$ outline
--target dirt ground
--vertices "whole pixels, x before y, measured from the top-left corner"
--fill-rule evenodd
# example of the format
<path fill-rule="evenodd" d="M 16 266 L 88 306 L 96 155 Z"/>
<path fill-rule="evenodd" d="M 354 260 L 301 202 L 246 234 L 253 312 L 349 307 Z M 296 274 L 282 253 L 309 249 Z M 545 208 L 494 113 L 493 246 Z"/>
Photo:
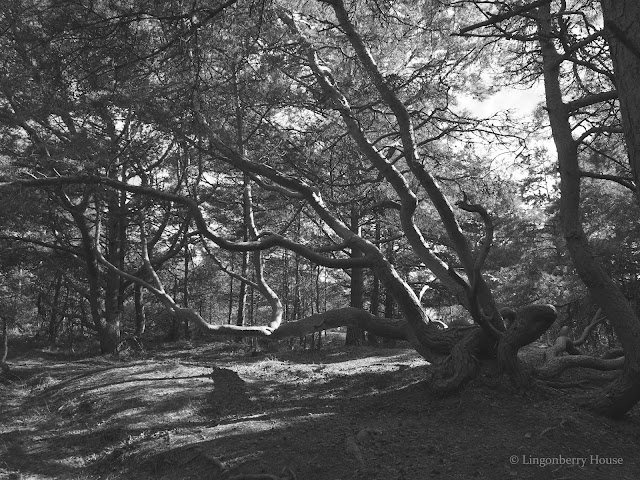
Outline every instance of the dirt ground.
<path fill-rule="evenodd" d="M 268 473 L 295 480 L 404 479 L 451 479 L 640 480 L 640 416 L 637 408 L 623 421 L 613 421 L 594 416 L 574 406 L 570 390 L 538 389 L 523 395 L 483 376 L 457 395 L 445 398 L 433 397 L 421 382 L 426 365 L 412 349 L 329 346 L 319 352 L 302 351 L 252 354 L 231 341 L 218 343 L 182 343 L 159 346 L 141 353 L 70 360 L 59 352 L 30 348 L 10 358 L 14 379 L 0 382 L 0 479 L 228 479 L 238 475 Z"/>

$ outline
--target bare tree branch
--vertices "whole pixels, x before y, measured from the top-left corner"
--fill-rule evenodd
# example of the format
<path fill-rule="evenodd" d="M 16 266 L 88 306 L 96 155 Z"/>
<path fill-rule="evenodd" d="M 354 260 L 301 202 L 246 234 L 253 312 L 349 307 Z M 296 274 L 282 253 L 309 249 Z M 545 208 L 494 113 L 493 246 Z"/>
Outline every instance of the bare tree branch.
<path fill-rule="evenodd" d="M 235 242 L 224 239 L 210 230 L 197 202 L 190 198 L 174 193 L 166 192 L 143 186 L 130 184 L 107 177 L 103 177 L 95 175 L 80 175 L 64 177 L 48 177 L 33 179 L 22 179 L 0 182 L 0 189 L 13 186 L 30 187 L 46 187 L 81 184 L 94 185 L 103 185 L 116 189 L 161 199 L 183 205 L 192 213 L 198 232 L 224 249 L 232 251 L 247 251 L 264 250 L 276 247 L 286 248 L 299 254 L 317 264 L 332 268 L 348 268 L 359 267 L 366 268 L 371 266 L 371 258 L 366 255 L 361 257 L 339 259 L 322 256 L 312 249 L 277 234 L 269 232 L 264 232 L 257 241 Z M 240 166 L 255 166 L 258 170 L 273 169 L 250 162 L 241 158 L 234 158 Z M 316 201 L 320 209 L 326 210 L 326 215 L 330 215 L 319 197 Z M 316 195 L 310 187 L 304 187 L 312 197 Z M 276 178 L 284 177 L 274 170 Z M 299 185 L 292 179 L 291 184 Z M 356 236 L 351 234 L 351 240 Z"/>
<path fill-rule="evenodd" d="M 542 5 L 549 3 L 552 0 L 538 0 L 531 3 L 523 5 L 519 7 L 500 14 L 492 15 L 484 21 L 464 27 L 459 31 L 459 35 L 464 35 L 474 30 L 489 26 L 493 26 L 504 21 L 515 17 L 532 10 Z"/>
<path fill-rule="evenodd" d="M 623 177 L 615 175 L 598 173 L 596 172 L 589 172 L 580 170 L 580 176 L 590 178 L 605 180 L 609 180 L 617 183 L 635 192 L 635 185 L 631 179 L 627 177 Z"/>
<path fill-rule="evenodd" d="M 580 109 L 594 104 L 603 102 L 611 100 L 615 100 L 618 98 L 618 94 L 617 90 L 610 90 L 612 91 L 601 92 L 594 94 L 575 100 L 566 103 L 567 112 L 572 113 Z"/>

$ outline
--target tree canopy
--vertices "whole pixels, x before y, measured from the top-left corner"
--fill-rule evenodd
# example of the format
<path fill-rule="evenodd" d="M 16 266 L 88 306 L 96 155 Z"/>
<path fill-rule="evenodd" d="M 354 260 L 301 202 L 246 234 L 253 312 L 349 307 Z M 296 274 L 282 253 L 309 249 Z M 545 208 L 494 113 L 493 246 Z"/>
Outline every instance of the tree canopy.
<path fill-rule="evenodd" d="M 638 146 L 634 128 L 638 97 L 634 74 L 638 66 L 637 35 L 629 30 L 640 10 L 633 4 L 594 1 L 473 2 L 286 1 L 92 2 L 21 0 L 1 7 L 0 152 L 3 197 L 0 206 L 1 265 L 7 284 L 5 297 L 28 296 L 55 336 L 62 318 L 72 318 L 97 336 L 103 353 L 116 352 L 126 329 L 144 332 L 143 291 L 147 291 L 181 323 L 196 325 L 212 335 L 255 336 L 275 340 L 345 326 L 407 341 L 433 365 L 427 381 L 436 392 L 456 391 L 492 360 L 522 389 L 531 384 L 531 375 L 518 358 L 518 351 L 538 339 L 558 320 L 558 309 L 591 297 L 607 318 L 626 355 L 620 379 L 592 398 L 589 406 L 609 416 L 621 416 L 640 399 L 640 324 L 633 297 L 637 283 Z M 485 99 L 507 85 L 545 91 L 540 109 L 525 122 L 508 110 L 483 118 L 466 106 L 468 98 Z M 394 318 L 379 317 L 379 289 L 372 286 L 371 313 L 363 310 L 364 275 L 382 285 L 386 300 L 395 302 L 401 312 Z M 430 312 L 441 306 L 464 308 L 473 327 L 443 328 Z M 16 289 L 16 278 L 35 276 L 33 292 Z M 247 302 L 247 287 L 261 298 Z M 236 321 L 231 321 L 235 295 L 238 303 Z"/>

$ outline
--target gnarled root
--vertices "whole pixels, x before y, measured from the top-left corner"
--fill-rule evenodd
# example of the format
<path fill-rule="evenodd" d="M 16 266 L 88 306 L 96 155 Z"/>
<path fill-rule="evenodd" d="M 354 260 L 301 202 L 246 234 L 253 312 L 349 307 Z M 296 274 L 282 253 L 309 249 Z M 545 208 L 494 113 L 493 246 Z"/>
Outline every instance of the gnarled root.
<path fill-rule="evenodd" d="M 440 394 L 447 394 L 452 393 L 458 390 L 468 381 L 474 378 L 477 374 L 479 370 L 479 363 L 478 358 L 483 338 L 483 331 L 479 328 L 475 328 L 470 330 L 466 336 L 453 346 L 449 356 L 442 361 L 442 363 L 435 365 L 428 371 L 427 382 L 429 389 L 435 393 Z"/>

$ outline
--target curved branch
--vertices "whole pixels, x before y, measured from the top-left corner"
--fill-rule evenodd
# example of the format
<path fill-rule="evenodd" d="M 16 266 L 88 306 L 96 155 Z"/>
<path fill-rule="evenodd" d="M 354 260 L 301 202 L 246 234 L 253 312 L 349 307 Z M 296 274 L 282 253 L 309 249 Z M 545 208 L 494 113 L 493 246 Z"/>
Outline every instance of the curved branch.
<path fill-rule="evenodd" d="M 411 246 L 428 268 L 448 287 L 460 296 L 464 298 L 464 286 L 467 281 L 439 258 L 429 249 L 423 236 L 414 221 L 414 214 L 418 204 L 418 199 L 408 183 L 396 166 L 390 161 L 375 147 L 362 130 L 358 121 L 354 115 L 348 101 L 327 74 L 328 69 L 322 65 L 315 49 L 299 29 L 289 13 L 280 10 L 279 15 L 282 20 L 298 38 L 299 42 L 305 50 L 309 66 L 313 71 L 320 86 L 332 102 L 334 107 L 340 114 L 349 132 L 361 151 L 395 191 L 400 199 L 400 218 L 403 230 Z"/>
<path fill-rule="evenodd" d="M 160 191 L 149 187 L 130 184 L 106 177 L 94 175 L 77 175 L 79 176 L 56 177 L 48 177 L 33 179 L 21 179 L 0 182 L 0 189 L 13 186 L 30 187 L 45 187 L 80 184 L 97 185 L 103 185 L 115 189 L 148 196 L 176 203 L 184 206 L 192 213 L 198 232 L 222 248 L 232 251 L 247 251 L 264 250 L 276 247 L 281 247 L 295 252 L 317 264 L 331 268 L 351 268 L 356 267 L 367 268 L 371 266 L 371 258 L 367 256 L 340 259 L 330 258 L 321 255 L 310 248 L 292 241 L 280 235 L 269 232 L 263 233 L 259 239 L 254 241 L 238 242 L 229 241 L 217 235 L 209 229 L 206 221 L 195 200 L 178 194 Z M 247 164 L 259 170 L 272 168 L 252 163 L 239 157 L 234 160 L 248 170 Z M 319 198 L 318 203 L 321 209 L 325 210 L 327 215 L 330 215 Z M 311 195 L 315 196 L 315 192 L 309 187 L 305 187 Z M 285 178 L 284 176 L 274 171 L 277 178 Z M 351 240 L 356 236 L 351 233 Z M 296 181 L 291 180 L 295 186 Z"/>
<path fill-rule="evenodd" d="M 82 252 L 77 249 L 40 240 L 26 237 L 22 237 L 10 235 L 0 235 L 0 240 L 9 240 L 32 244 L 44 247 L 53 250 L 57 250 L 65 252 L 79 258 L 82 257 Z"/>
<path fill-rule="evenodd" d="M 243 282 L 255 289 L 259 290 L 260 288 L 258 284 L 243 276 L 231 270 L 223 264 L 221 260 L 214 254 L 206 243 L 203 238 L 202 243 L 210 259 L 225 273 L 238 281 Z"/>
<path fill-rule="evenodd" d="M 609 180 L 619 184 L 626 188 L 631 190 L 635 192 L 635 185 L 631 178 L 614 175 L 597 173 L 598 172 L 590 172 L 582 170 L 581 169 L 579 173 L 581 177 L 598 179 L 605 180 Z"/>
<path fill-rule="evenodd" d="M 584 355 L 569 355 L 552 358 L 540 367 L 536 368 L 535 372 L 537 377 L 544 379 L 555 377 L 568 369 L 577 367 L 594 369 L 600 371 L 621 370 L 624 365 L 625 357 L 621 357 L 613 359 L 605 359 Z"/>
<path fill-rule="evenodd" d="M 533 2 L 500 14 L 492 15 L 486 20 L 464 27 L 459 31 L 459 35 L 464 35 L 478 29 L 489 26 L 495 26 L 505 20 L 507 20 L 532 10 L 542 5 L 549 3 L 552 0 L 538 0 Z"/>
<path fill-rule="evenodd" d="M 593 317 L 589 325 L 585 328 L 580 337 L 576 340 L 572 342 L 575 347 L 583 345 L 586 341 L 588 337 L 595 327 L 605 319 L 605 317 L 601 315 L 602 311 L 602 308 L 599 308 Z"/>
<path fill-rule="evenodd" d="M 479 204 L 469 204 L 467 195 L 463 191 L 463 200 L 456 202 L 456 206 L 465 211 L 473 213 L 478 213 L 481 217 L 483 221 L 485 229 L 485 235 L 482 242 L 480 250 L 476 257 L 473 268 L 474 274 L 480 274 L 490 250 L 493 242 L 495 226 L 491 217 L 486 208 Z"/>
<path fill-rule="evenodd" d="M 267 300 L 271 309 L 271 319 L 268 325 L 271 328 L 276 329 L 282 322 L 284 312 L 284 308 L 278 296 L 268 283 L 264 277 L 263 266 L 261 251 L 253 251 L 252 258 L 254 267 L 256 282 L 258 286 L 258 290 Z M 253 199 L 252 194 L 251 181 L 247 176 L 245 179 L 245 184 L 243 192 L 243 198 L 245 222 L 250 238 L 254 240 L 259 237 L 255 221 L 253 210 Z"/>
<path fill-rule="evenodd" d="M 495 338 L 501 338 L 502 334 L 495 324 L 501 325 L 504 329 L 504 322 L 499 311 L 495 310 L 491 316 L 486 314 L 483 310 L 479 302 L 478 295 L 479 286 L 482 279 L 482 269 L 487 258 L 492 245 L 494 234 L 494 223 L 486 208 L 479 204 L 470 204 L 467 195 L 463 191 L 463 200 L 457 202 L 456 206 L 465 211 L 479 214 L 484 222 L 485 230 L 485 234 L 481 246 L 474 263 L 471 278 L 471 287 L 469 295 L 469 301 L 472 313 L 476 313 L 476 317 L 482 327 L 490 333 Z"/>
<path fill-rule="evenodd" d="M 472 273 L 472 254 L 466 236 L 463 234 L 451 205 L 431 173 L 425 169 L 419 157 L 413 124 L 408 109 L 388 84 L 361 36 L 351 21 L 342 0 L 333 0 L 331 4 L 341 27 L 373 84 L 383 100 L 393 112 L 397 122 L 405 159 L 409 168 L 429 197 L 432 203 L 438 212 L 443 225 L 462 264 L 468 276 Z"/>

